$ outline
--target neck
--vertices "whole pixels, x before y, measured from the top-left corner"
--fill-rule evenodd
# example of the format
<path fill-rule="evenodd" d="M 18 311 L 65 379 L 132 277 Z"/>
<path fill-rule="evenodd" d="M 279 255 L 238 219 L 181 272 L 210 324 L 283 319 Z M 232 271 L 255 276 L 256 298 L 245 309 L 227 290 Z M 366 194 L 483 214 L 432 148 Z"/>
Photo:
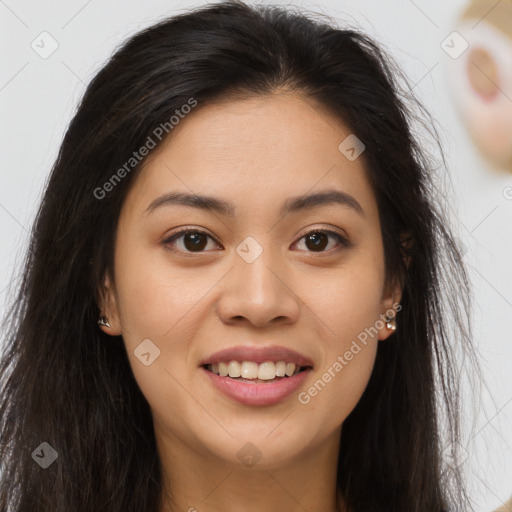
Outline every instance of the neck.
<path fill-rule="evenodd" d="M 337 485 L 336 481 L 340 430 L 336 430 L 330 437 L 319 444 L 304 450 L 284 462 L 256 463 L 253 467 L 248 467 L 241 463 L 237 464 L 185 445 L 171 435 L 168 431 L 163 434 L 155 427 L 155 431 L 163 472 L 163 490 L 159 512 L 238 512 L 242 510 L 246 512 L 281 512 L 285 510 L 292 512 L 316 511 L 331 512 L 343 512 L 344 508 L 342 503 L 337 501 Z"/>

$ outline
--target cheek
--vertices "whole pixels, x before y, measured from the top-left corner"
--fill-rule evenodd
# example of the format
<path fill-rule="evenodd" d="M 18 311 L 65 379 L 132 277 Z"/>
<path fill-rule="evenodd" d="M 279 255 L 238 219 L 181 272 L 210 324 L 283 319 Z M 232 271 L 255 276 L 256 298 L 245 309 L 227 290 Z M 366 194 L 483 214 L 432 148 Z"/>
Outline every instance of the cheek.
<path fill-rule="evenodd" d="M 384 271 L 382 249 L 376 246 L 370 250 L 366 248 L 354 252 L 344 260 L 342 265 L 335 268 L 323 269 L 315 272 L 309 271 L 296 276 L 295 284 L 299 295 L 306 305 L 316 316 L 316 323 L 322 332 L 321 336 L 329 353 L 335 350 L 342 350 L 350 345 L 351 340 L 356 339 L 361 332 L 375 324 L 379 317 L 381 310 L 382 291 L 384 282 Z"/>
<path fill-rule="evenodd" d="M 330 295 L 332 300 L 329 304 L 329 312 L 325 314 L 323 319 L 330 327 L 322 332 L 323 339 L 322 362 L 315 370 L 315 374 L 308 386 L 302 390 L 298 397 L 299 403 L 304 406 L 305 421 L 312 417 L 321 418 L 319 429 L 326 434 L 341 425 L 357 405 L 367 386 L 373 370 L 378 343 L 378 322 L 379 317 L 378 296 L 373 292 L 365 293 L 365 287 L 354 288 L 354 294 L 348 297 L 340 293 Z"/>
<path fill-rule="evenodd" d="M 191 356 L 190 345 L 198 337 L 202 322 L 197 316 L 203 314 L 202 301 L 218 279 L 212 273 L 172 267 L 164 254 L 154 251 L 138 252 L 119 246 L 120 257 L 116 260 L 116 284 L 118 295 L 118 306 L 122 329 L 122 335 L 133 373 L 139 387 L 153 411 L 157 411 L 159 416 L 166 416 L 166 425 L 172 425 L 175 432 L 183 428 L 173 415 L 167 417 L 171 411 L 181 411 L 178 416 L 195 413 L 195 403 L 183 391 L 186 382 L 190 379 Z"/>
<path fill-rule="evenodd" d="M 338 343 L 342 345 L 349 339 L 355 338 L 359 333 L 379 318 L 381 295 L 381 279 L 366 268 L 364 272 L 350 272 L 340 275 L 325 283 L 320 294 L 311 299 L 318 304 L 316 309 L 324 322 L 327 330 Z"/>
<path fill-rule="evenodd" d="M 119 253 L 124 255 L 116 261 L 116 280 L 119 302 L 119 310 L 125 342 L 135 343 L 137 339 L 152 338 L 161 340 L 170 335 L 173 330 L 179 330 L 193 314 L 193 309 L 205 296 L 215 281 L 214 277 L 209 278 L 209 273 L 179 268 L 170 264 L 165 255 L 160 250 L 142 251 L 128 251 L 121 246 Z"/>
<path fill-rule="evenodd" d="M 142 392 L 153 408 L 166 410 L 181 394 L 180 383 L 185 382 L 189 377 L 188 373 L 193 365 L 191 358 L 194 352 L 189 349 L 194 340 L 199 338 L 206 311 L 203 305 L 209 292 L 219 278 L 212 272 L 179 268 L 171 265 L 165 255 L 158 251 L 147 251 L 138 253 L 134 248 L 130 251 L 120 245 L 119 257 L 116 261 L 116 284 L 118 295 L 118 306 L 123 338 L 134 376 Z"/>
<path fill-rule="evenodd" d="M 384 277 L 382 264 L 379 259 L 359 253 L 345 268 L 332 271 L 317 282 L 318 286 L 311 290 L 309 296 L 311 307 L 319 318 L 317 335 L 322 344 L 322 362 L 316 372 L 315 379 L 308 388 L 304 389 L 299 399 L 309 414 L 314 412 L 324 418 L 324 428 L 328 430 L 341 424 L 354 408 L 364 392 L 373 370 L 378 342 L 378 331 L 384 325 L 380 317 L 381 295 Z"/>

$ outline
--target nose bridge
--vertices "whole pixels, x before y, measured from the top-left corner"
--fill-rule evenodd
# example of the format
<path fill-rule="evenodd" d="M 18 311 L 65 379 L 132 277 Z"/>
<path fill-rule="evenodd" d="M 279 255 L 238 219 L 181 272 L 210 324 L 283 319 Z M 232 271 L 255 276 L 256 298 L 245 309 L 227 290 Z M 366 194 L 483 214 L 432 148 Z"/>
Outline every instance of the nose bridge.
<path fill-rule="evenodd" d="M 298 302 L 290 287 L 286 286 L 285 263 L 280 260 L 280 252 L 263 245 L 251 237 L 247 237 L 236 249 L 232 271 L 228 275 L 228 282 L 219 304 L 219 313 L 225 322 L 236 317 L 244 317 L 253 323 L 262 325 L 278 317 L 287 317 L 289 321 L 296 319 L 298 312 Z"/>
<path fill-rule="evenodd" d="M 271 301 L 275 295 L 280 292 L 275 288 L 279 287 L 278 279 L 270 269 L 275 267 L 279 267 L 276 256 L 276 252 L 271 249 L 267 243 L 265 249 L 256 242 L 250 240 L 246 240 L 238 246 L 237 251 L 238 260 L 235 258 L 235 270 L 240 280 L 242 290 L 252 296 L 255 303 L 266 301 Z"/>

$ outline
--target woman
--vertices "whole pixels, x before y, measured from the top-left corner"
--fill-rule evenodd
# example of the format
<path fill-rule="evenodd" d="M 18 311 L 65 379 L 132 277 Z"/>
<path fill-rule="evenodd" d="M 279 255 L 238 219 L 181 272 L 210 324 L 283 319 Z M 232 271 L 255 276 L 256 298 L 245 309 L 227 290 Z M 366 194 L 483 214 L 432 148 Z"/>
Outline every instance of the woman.
<path fill-rule="evenodd" d="M 443 217 L 430 160 L 411 133 L 411 119 L 423 111 L 398 85 L 401 74 L 371 39 L 355 30 L 342 29 L 278 7 L 251 7 L 239 2 L 224 2 L 164 20 L 127 40 L 91 82 L 64 139 L 36 219 L 19 297 L 8 317 L 13 321 L 0 372 L 5 382 L 0 400 L 2 473 L 0 511 L 239 511 L 323 510 L 348 512 L 469 510 L 458 461 L 458 395 L 452 351 L 463 346 L 471 357 L 469 284 L 459 249 Z"/>

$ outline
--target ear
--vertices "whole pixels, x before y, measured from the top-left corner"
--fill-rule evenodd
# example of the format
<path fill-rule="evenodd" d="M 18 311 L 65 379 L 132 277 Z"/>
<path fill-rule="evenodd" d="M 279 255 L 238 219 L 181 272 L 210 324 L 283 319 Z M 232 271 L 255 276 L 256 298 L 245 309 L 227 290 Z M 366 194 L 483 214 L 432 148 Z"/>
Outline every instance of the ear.
<path fill-rule="evenodd" d="M 379 325 L 382 323 L 382 325 L 378 332 L 378 339 L 382 341 L 387 339 L 395 331 L 387 327 L 385 317 L 393 317 L 396 321 L 398 313 L 401 309 L 400 303 L 402 295 L 402 286 L 398 279 L 391 285 L 386 287 L 381 300 L 381 315 Z"/>
<path fill-rule="evenodd" d="M 395 331 L 387 327 L 385 317 L 393 317 L 396 323 L 399 311 L 403 308 L 400 303 L 402 297 L 405 278 L 405 274 L 411 261 L 411 257 L 409 251 L 413 244 L 413 236 L 409 233 L 403 233 L 400 237 L 400 252 L 405 269 L 400 275 L 396 276 L 392 283 L 386 285 L 381 300 L 381 318 L 383 321 L 383 326 L 379 329 L 378 336 L 378 340 L 385 340 Z"/>
<path fill-rule="evenodd" d="M 104 278 L 103 286 L 99 292 L 100 301 L 99 299 L 100 316 L 105 317 L 110 325 L 110 327 L 103 325 L 99 326 L 102 331 L 109 335 L 114 336 L 121 335 L 122 332 L 118 309 L 118 300 L 116 294 L 115 288 L 107 272 Z"/>

